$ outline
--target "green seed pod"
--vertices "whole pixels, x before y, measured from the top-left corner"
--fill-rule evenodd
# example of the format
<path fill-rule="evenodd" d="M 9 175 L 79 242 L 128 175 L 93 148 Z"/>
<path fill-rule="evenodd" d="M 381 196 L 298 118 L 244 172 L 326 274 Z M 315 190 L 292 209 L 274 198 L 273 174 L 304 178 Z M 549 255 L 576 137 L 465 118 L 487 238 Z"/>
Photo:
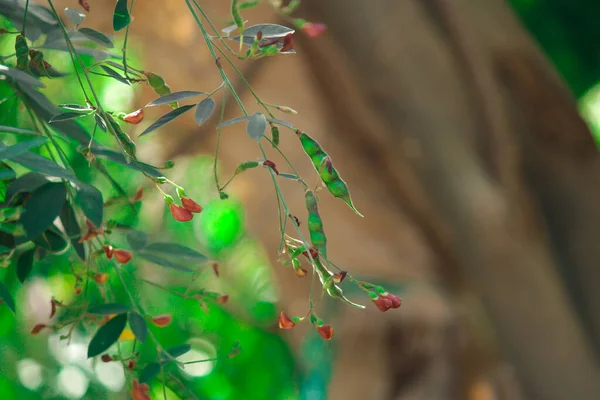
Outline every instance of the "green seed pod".
<path fill-rule="evenodd" d="M 236 25 L 240 31 L 240 33 L 243 29 L 243 25 L 244 26 L 242 17 L 239 11 L 238 2 L 238 0 L 232 0 L 231 5 L 231 14 Z"/>
<path fill-rule="evenodd" d="M 314 231 L 322 230 L 323 226 L 321 218 L 320 219 L 318 215 L 313 214 L 309 214 L 307 221 L 307 223 L 309 230 Z"/>
<path fill-rule="evenodd" d="M 163 78 L 159 75 L 151 72 L 146 72 L 144 73 L 148 80 L 149 85 L 156 91 L 156 89 L 165 86 L 165 82 Z"/>
<path fill-rule="evenodd" d="M 259 163 L 256 161 L 249 161 L 239 164 L 234 173 L 236 175 L 241 173 L 248 169 L 254 168 L 259 166 Z"/>
<path fill-rule="evenodd" d="M 114 130 L 116 135 L 116 138 L 127 154 L 133 159 L 135 159 L 136 150 L 136 146 L 129 136 L 123 131 L 118 123 L 110 114 L 106 114 L 108 117 L 109 122 Z"/>
<path fill-rule="evenodd" d="M 273 147 L 278 146 L 279 144 L 280 139 L 280 135 L 279 128 L 275 126 L 272 126 L 271 128 L 272 140 Z"/>
<path fill-rule="evenodd" d="M 28 62 L 29 49 L 28 47 L 26 38 L 21 34 L 16 36 L 15 45 L 15 49 L 17 60 L 17 68 L 21 70 L 27 70 Z"/>
<path fill-rule="evenodd" d="M 323 257 L 327 258 L 326 248 L 327 240 L 323 227 L 322 220 L 320 216 L 316 199 L 312 191 L 307 191 L 305 197 L 308 214 L 308 226 L 310 238 L 313 245 Z"/>

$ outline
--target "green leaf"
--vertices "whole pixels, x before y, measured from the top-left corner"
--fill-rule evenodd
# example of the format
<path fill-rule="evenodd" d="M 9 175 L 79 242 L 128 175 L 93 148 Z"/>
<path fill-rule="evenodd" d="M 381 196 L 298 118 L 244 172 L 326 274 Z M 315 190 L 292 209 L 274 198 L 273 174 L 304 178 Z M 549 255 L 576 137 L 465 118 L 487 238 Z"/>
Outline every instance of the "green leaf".
<path fill-rule="evenodd" d="M 170 260 L 154 253 L 147 252 L 143 250 L 141 250 L 136 253 L 136 255 L 146 260 L 158 265 L 168 268 L 180 271 L 187 272 L 193 272 L 193 270 L 187 267 Z"/>
<path fill-rule="evenodd" d="M 295 33 L 295 30 L 288 27 L 276 24 L 260 24 L 251 26 L 244 30 L 243 37 L 249 37 L 253 39 L 260 30 L 261 30 L 263 39 L 276 38 L 282 38 L 291 33 Z M 234 40 L 239 40 L 239 36 L 231 38 Z"/>
<path fill-rule="evenodd" d="M 127 314 L 120 314 L 110 320 L 99 329 L 89 343 L 87 354 L 88 358 L 94 357 L 101 354 L 110 348 L 119 338 L 127 322 Z"/>
<path fill-rule="evenodd" d="M 215 101 L 211 98 L 207 98 L 200 102 L 197 106 L 194 118 L 199 127 L 210 117 L 214 110 L 216 106 Z"/>
<path fill-rule="evenodd" d="M 277 176 L 284 178 L 292 180 L 297 180 L 300 178 L 296 175 L 285 173 L 281 173 Z"/>
<path fill-rule="evenodd" d="M 266 129 L 266 120 L 265 116 L 261 113 L 254 113 L 250 118 L 247 125 L 246 130 L 248 135 L 254 140 L 258 142 L 263 136 Z"/>
<path fill-rule="evenodd" d="M 152 101 L 145 106 L 149 107 L 168 104 L 181 101 L 190 98 L 195 97 L 206 94 L 205 92 L 197 91 L 180 91 L 176 92 L 173 92 L 160 97 Z"/>
<path fill-rule="evenodd" d="M 17 194 L 25 192 L 32 192 L 36 189 L 49 182 L 46 178 L 46 176 L 36 172 L 31 172 L 21 176 L 14 181 L 12 183 L 7 190 L 6 195 L 6 202 L 10 203 L 10 202 Z"/>
<path fill-rule="evenodd" d="M 171 111 L 161 117 L 139 135 L 140 137 L 145 135 L 155 130 L 177 118 L 195 106 L 195 103 L 194 104 L 182 106 Z"/>
<path fill-rule="evenodd" d="M 99 66 L 111 77 L 116 80 L 120 82 L 129 86 L 130 86 L 130 83 L 122 76 L 117 72 L 111 68 L 108 67 L 104 65 Z"/>
<path fill-rule="evenodd" d="M 182 344 L 180 345 L 176 345 L 169 348 L 165 351 L 173 358 L 176 358 L 181 356 L 185 354 L 191 350 L 191 345 L 187 344 Z M 161 362 L 166 362 L 171 361 L 171 360 L 165 353 L 161 354 Z"/>
<path fill-rule="evenodd" d="M 68 245 L 67 240 L 59 229 L 54 226 L 52 226 L 44 232 L 39 236 L 32 241 L 39 246 L 53 253 L 59 253 L 64 250 L 65 250 Z"/>
<path fill-rule="evenodd" d="M 2 299 L 7 306 L 13 311 L 13 314 L 15 311 L 15 303 L 13 298 L 7 286 L 1 281 L 0 282 L 0 299 Z"/>
<path fill-rule="evenodd" d="M 31 249 L 22 253 L 19 258 L 17 262 L 17 266 L 16 270 L 17 276 L 20 282 L 23 283 L 29 275 L 32 269 L 34 259 L 35 249 Z"/>
<path fill-rule="evenodd" d="M 75 178 L 69 171 L 52 161 L 36 154 L 30 153 L 25 153 L 16 157 L 12 160 L 31 170 L 39 172 L 45 175 L 60 178 L 64 178 L 70 180 L 75 180 Z"/>
<path fill-rule="evenodd" d="M 71 244 L 75 250 L 77 254 L 82 260 L 86 260 L 86 254 L 85 247 L 82 243 L 78 243 L 81 236 L 81 229 L 77 220 L 76 215 L 70 203 L 66 201 L 60 214 L 60 218 L 63 226 L 65 230 L 71 241 Z"/>
<path fill-rule="evenodd" d="M 57 106 L 60 108 L 75 111 L 79 111 L 83 112 L 92 111 L 90 107 L 82 105 L 76 104 L 66 103 L 68 104 L 61 104 Z"/>
<path fill-rule="evenodd" d="M 147 383 L 153 379 L 155 377 L 156 377 L 161 370 L 161 368 L 160 364 L 156 363 L 150 363 L 144 367 L 139 376 L 139 382 L 143 384 L 143 383 Z"/>
<path fill-rule="evenodd" d="M 101 130 L 105 132 L 107 131 L 107 127 L 106 123 L 102 117 L 101 117 L 97 114 L 95 114 L 94 117 L 95 117 L 95 121 L 98 126 Z"/>
<path fill-rule="evenodd" d="M 26 208 L 19 221 L 25 230 L 27 234 L 23 239 L 19 238 L 21 244 L 37 237 L 48 228 L 59 214 L 66 200 L 66 189 L 64 183 L 47 183 L 37 189 L 32 193 L 25 206 Z"/>
<path fill-rule="evenodd" d="M 116 32 L 126 27 L 130 24 L 131 20 L 128 10 L 127 0 L 117 0 L 113 17 L 113 27 Z"/>
<path fill-rule="evenodd" d="M 147 333 L 147 325 L 145 319 L 139 314 L 135 312 L 129 312 L 129 323 L 132 331 L 138 340 L 142 342 L 146 341 Z"/>
<path fill-rule="evenodd" d="M 89 39 L 105 47 L 110 48 L 114 48 L 114 45 L 111 40 L 107 36 L 102 33 L 90 28 L 82 28 L 77 30 L 84 35 Z"/>
<path fill-rule="evenodd" d="M 102 224 L 103 218 L 104 204 L 102 194 L 98 189 L 91 185 L 81 182 L 77 182 L 77 192 L 75 200 L 86 216 L 94 225 L 98 227 Z"/>
<path fill-rule="evenodd" d="M 77 26 L 81 24 L 85 18 L 85 14 L 84 14 L 77 10 L 72 8 L 66 8 L 65 11 L 65 15 L 70 22 L 74 25 Z"/>
<path fill-rule="evenodd" d="M 70 111 L 67 112 L 58 114 L 58 115 L 53 116 L 48 122 L 50 123 L 59 122 L 70 120 L 87 116 L 90 113 L 85 113 Z"/>
<path fill-rule="evenodd" d="M 247 116 L 241 116 L 243 117 L 238 117 L 224 122 L 217 126 L 217 130 L 221 129 L 227 126 L 238 123 L 239 122 L 248 120 L 251 117 Z"/>
<path fill-rule="evenodd" d="M 12 79 L 18 83 L 31 87 L 38 88 L 45 87 L 45 85 L 41 82 L 30 75 L 20 70 L 11 68 L 0 64 L 0 76 L 4 76 L 8 77 Z"/>
<path fill-rule="evenodd" d="M 155 242 L 144 247 L 144 252 L 148 252 L 163 253 L 166 255 L 175 257 L 180 258 L 180 257 L 193 259 L 199 261 L 205 261 L 209 259 L 206 256 L 190 248 L 177 243 Z"/>
<path fill-rule="evenodd" d="M 290 123 L 286 121 L 278 119 L 271 118 L 267 118 L 267 121 L 273 123 L 280 125 L 285 126 L 291 129 L 294 129 L 293 125 Z"/>
<path fill-rule="evenodd" d="M 40 146 L 46 142 L 46 138 L 42 137 L 37 138 L 20 142 L 12 146 L 0 149 L 0 160 L 6 160 L 11 159 L 21 154 L 26 152 L 31 149 Z"/>
<path fill-rule="evenodd" d="M 118 303 L 107 303 L 90 307 L 87 312 L 90 314 L 101 315 L 123 314 L 130 311 L 130 307 L 126 305 Z"/>
<path fill-rule="evenodd" d="M 0 126 L 0 132 L 5 132 L 21 134 L 33 135 L 40 136 L 40 133 L 35 131 L 24 129 L 14 127 L 6 126 Z"/>
<path fill-rule="evenodd" d="M 114 151 L 106 149 L 93 148 L 93 152 L 98 158 L 102 158 L 107 159 L 125 166 L 129 168 L 141 171 L 151 176 L 156 177 L 160 177 L 164 175 L 158 171 L 150 166 L 146 164 L 138 162 L 139 163 L 132 163 L 134 162 L 127 163 L 122 153 L 118 153 Z"/>
<path fill-rule="evenodd" d="M 147 245 L 148 241 L 148 235 L 140 231 L 132 230 L 127 233 L 127 241 L 132 250 L 135 251 L 139 250 L 143 248 Z"/>

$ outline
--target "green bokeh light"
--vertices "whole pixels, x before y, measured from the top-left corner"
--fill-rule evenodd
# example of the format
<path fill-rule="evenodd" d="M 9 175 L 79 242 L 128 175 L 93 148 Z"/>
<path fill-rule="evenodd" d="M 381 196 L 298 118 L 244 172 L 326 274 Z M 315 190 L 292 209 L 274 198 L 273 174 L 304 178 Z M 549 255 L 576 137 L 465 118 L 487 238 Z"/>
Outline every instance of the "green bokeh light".
<path fill-rule="evenodd" d="M 217 254 L 237 241 L 243 232 L 244 228 L 244 218 L 243 209 L 241 203 L 234 200 L 229 199 L 225 200 L 215 200 L 207 204 L 203 211 L 197 219 L 196 227 L 207 247 L 212 252 Z"/>

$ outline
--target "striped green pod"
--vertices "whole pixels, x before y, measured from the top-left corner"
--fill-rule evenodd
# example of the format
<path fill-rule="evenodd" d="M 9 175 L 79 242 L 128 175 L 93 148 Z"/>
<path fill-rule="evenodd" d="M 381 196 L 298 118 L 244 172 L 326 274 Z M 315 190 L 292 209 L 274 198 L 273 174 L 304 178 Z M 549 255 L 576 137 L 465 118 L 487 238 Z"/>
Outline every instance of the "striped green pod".
<path fill-rule="evenodd" d="M 296 132 L 301 142 L 302 147 L 305 152 L 310 158 L 321 179 L 325 184 L 330 192 L 333 196 L 342 200 L 358 215 L 362 217 L 362 215 L 354 206 L 347 186 L 331 162 L 330 158 L 317 141 L 305 133 L 298 130 Z"/>
<path fill-rule="evenodd" d="M 272 141 L 273 147 L 278 146 L 280 141 L 280 132 L 278 127 L 274 126 L 272 126 L 271 129 L 272 137 Z"/>
<path fill-rule="evenodd" d="M 16 35 L 15 46 L 15 50 L 17 61 L 17 68 L 21 70 L 27 70 L 28 64 L 28 60 L 29 50 L 26 39 L 22 34 Z"/>
<path fill-rule="evenodd" d="M 147 77 L 148 83 L 155 93 L 160 96 L 163 96 L 171 93 L 171 89 L 166 83 L 163 77 L 157 74 L 150 72 L 145 71 L 144 74 Z M 178 102 L 174 102 L 169 104 L 174 108 L 178 108 Z"/>
<path fill-rule="evenodd" d="M 256 161 L 247 161 L 242 163 L 237 166 L 235 171 L 234 174 L 239 174 L 249 169 L 254 168 L 259 166 L 259 163 Z"/>
<path fill-rule="evenodd" d="M 327 243 L 327 239 L 323 228 L 323 224 L 319 212 L 316 198 L 312 191 L 307 191 L 305 196 L 306 206 L 308 213 L 307 225 L 309 230 L 309 233 L 312 244 L 323 257 L 327 258 L 326 247 Z"/>
<path fill-rule="evenodd" d="M 116 135 L 116 138 L 127 154 L 129 156 L 133 159 L 135 159 L 136 150 L 136 146 L 129 136 L 129 135 L 124 132 L 123 131 L 118 123 L 110 114 L 106 114 L 111 125 Z"/>

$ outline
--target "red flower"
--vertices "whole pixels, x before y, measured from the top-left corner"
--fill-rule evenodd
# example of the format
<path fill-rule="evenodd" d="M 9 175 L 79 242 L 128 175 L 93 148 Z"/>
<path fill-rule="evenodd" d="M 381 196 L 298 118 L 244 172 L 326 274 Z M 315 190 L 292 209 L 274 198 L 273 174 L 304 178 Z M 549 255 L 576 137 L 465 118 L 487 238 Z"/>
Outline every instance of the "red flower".
<path fill-rule="evenodd" d="M 218 304 L 225 304 L 227 303 L 229 299 L 229 295 L 221 295 L 216 298 Z"/>
<path fill-rule="evenodd" d="M 129 251 L 122 249 L 115 249 L 113 253 L 115 258 L 119 264 L 126 264 L 130 261 L 132 257 L 132 253 Z"/>
<path fill-rule="evenodd" d="M 279 175 L 279 173 L 274 162 L 269 160 L 265 160 L 263 163 L 263 166 L 269 167 L 271 169 L 278 175 Z"/>
<path fill-rule="evenodd" d="M 182 207 L 175 204 L 170 204 L 170 211 L 174 219 L 181 222 L 185 222 L 190 221 L 193 217 L 193 216 L 192 212 Z"/>
<path fill-rule="evenodd" d="M 397 296 L 386 292 L 386 293 L 381 294 L 376 297 L 372 299 L 373 302 L 377 307 L 380 311 L 385 312 L 391 308 L 395 309 L 401 307 L 401 299 Z"/>
<path fill-rule="evenodd" d="M 294 270 L 295 274 L 299 277 L 305 277 L 307 274 L 307 270 L 303 268 L 299 267 L 300 268 L 294 268 Z"/>
<path fill-rule="evenodd" d="M 106 256 L 109 260 L 112 259 L 114 252 L 114 250 L 112 246 L 110 245 L 106 245 L 103 247 L 104 253 L 105 251 Z"/>
<path fill-rule="evenodd" d="M 281 311 L 281 312 L 278 319 L 278 324 L 280 329 L 291 329 L 295 327 L 295 322 L 286 315 L 285 312 Z"/>
<path fill-rule="evenodd" d="M 103 285 L 107 283 L 109 277 L 107 273 L 98 273 L 93 276 L 94 281 L 95 281 L 101 285 Z"/>
<path fill-rule="evenodd" d="M 316 259 L 318 257 L 318 253 L 316 249 L 315 248 L 311 248 L 309 249 L 310 253 L 310 256 L 314 259 Z M 308 252 L 304 250 L 302 254 L 307 258 L 309 258 Z"/>
<path fill-rule="evenodd" d="M 152 400 L 148 393 L 150 387 L 146 384 L 140 384 L 138 380 L 137 379 L 133 379 L 132 384 L 133 382 L 133 388 L 131 393 L 132 395 L 133 400 Z"/>
<path fill-rule="evenodd" d="M 172 321 L 172 316 L 168 314 L 164 314 L 152 318 L 152 323 L 159 327 L 165 327 L 169 325 Z"/>
<path fill-rule="evenodd" d="M 101 361 L 106 363 L 109 362 L 113 361 L 114 359 L 110 355 L 106 354 L 105 354 L 101 356 Z"/>
<path fill-rule="evenodd" d="M 88 1 L 86 0 L 79 0 L 79 4 L 88 12 L 90 11 L 90 7 Z"/>
<path fill-rule="evenodd" d="M 331 340 L 333 336 L 333 327 L 330 327 L 332 326 L 327 324 L 325 325 L 317 326 L 316 329 L 323 339 L 327 340 Z"/>
<path fill-rule="evenodd" d="M 347 274 L 347 271 L 341 271 L 335 274 L 334 274 L 332 278 L 335 283 L 341 283 L 345 278 Z"/>
<path fill-rule="evenodd" d="M 143 109 L 139 109 L 135 111 L 124 116 L 123 119 L 126 122 L 130 124 L 138 124 L 142 121 L 144 117 L 144 113 Z"/>
<path fill-rule="evenodd" d="M 290 33 L 284 37 L 283 44 L 282 48 L 281 48 L 280 52 L 286 52 L 294 49 L 294 44 L 293 35 Z"/>
<path fill-rule="evenodd" d="M 190 212 L 195 213 L 200 213 L 203 209 L 202 207 L 189 197 L 182 196 L 181 199 L 182 204 L 183 208 Z"/>
<path fill-rule="evenodd" d="M 312 38 L 316 38 L 322 35 L 326 30 L 327 29 L 325 25 L 321 23 L 312 23 L 308 22 L 304 24 L 303 24 L 301 28 L 304 33 L 308 36 Z"/>
<path fill-rule="evenodd" d="M 33 335 L 38 334 L 43 328 L 47 327 L 47 325 L 43 324 L 38 324 L 34 326 L 30 333 Z"/>
<path fill-rule="evenodd" d="M 103 234 L 104 232 L 102 227 L 98 228 L 95 227 L 93 223 L 86 218 L 86 223 L 88 227 L 88 229 L 87 233 L 80 238 L 79 243 L 83 243 L 84 242 L 92 239 L 98 236 Z"/>

